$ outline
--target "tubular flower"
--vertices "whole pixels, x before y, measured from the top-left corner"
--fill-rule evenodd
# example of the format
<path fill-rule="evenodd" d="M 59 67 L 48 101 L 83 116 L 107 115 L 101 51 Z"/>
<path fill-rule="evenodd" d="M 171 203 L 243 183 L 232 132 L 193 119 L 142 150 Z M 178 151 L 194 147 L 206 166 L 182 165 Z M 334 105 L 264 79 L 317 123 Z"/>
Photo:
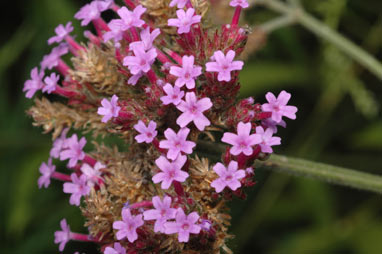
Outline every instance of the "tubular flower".
<path fill-rule="evenodd" d="M 78 37 L 70 22 L 56 27 L 54 36 L 46 38 L 49 44 L 59 43 L 42 60 L 39 67 L 32 68 L 30 79 L 25 82 L 23 89 L 28 100 L 34 96 L 34 105 L 27 111 L 34 121 L 34 125 L 42 127 L 45 133 L 51 133 L 53 142 L 47 162 L 42 163 L 39 169 L 41 174 L 37 182 L 39 187 L 48 187 L 51 181 L 58 180 L 70 204 L 80 207 L 89 234 L 72 233 L 65 219 L 61 221 L 61 230 L 54 232 L 57 247 L 62 253 L 68 241 L 92 242 L 98 246 L 99 253 L 112 254 L 142 254 L 153 253 L 164 254 L 191 253 L 210 254 L 231 253 L 225 243 L 232 237 L 227 226 L 231 223 L 227 204 L 233 196 L 244 198 L 246 188 L 254 185 L 256 160 L 265 160 L 275 147 L 281 143 L 281 138 L 273 136 L 278 126 L 287 126 L 285 121 L 296 117 L 297 107 L 288 105 L 291 95 L 283 90 L 277 97 L 269 92 L 262 103 L 255 98 L 238 99 L 240 70 L 245 66 L 238 59 L 247 42 L 247 31 L 239 25 L 241 14 L 248 4 L 246 0 L 231 0 L 230 5 L 236 8 L 231 24 L 215 25 L 204 17 L 208 7 L 204 0 L 166 0 L 159 4 L 144 0 L 127 0 L 116 3 L 112 0 L 91 0 L 73 15 L 84 26 L 90 25 L 85 33 L 86 41 L 76 41 Z M 223 161 L 211 162 L 205 155 L 216 155 Z M 226 146 L 225 152 L 221 150 L 220 139 Z M 59 160 L 68 160 L 66 167 Z"/>

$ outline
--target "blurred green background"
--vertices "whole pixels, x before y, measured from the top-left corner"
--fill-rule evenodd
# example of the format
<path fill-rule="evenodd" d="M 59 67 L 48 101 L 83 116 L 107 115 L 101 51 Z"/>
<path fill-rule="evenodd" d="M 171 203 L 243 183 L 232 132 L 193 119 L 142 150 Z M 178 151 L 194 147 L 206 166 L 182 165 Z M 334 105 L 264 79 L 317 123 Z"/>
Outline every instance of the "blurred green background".
<path fill-rule="evenodd" d="M 382 122 L 380 110 L 382 94 L 382 82 L 343 54 L 336 48 L 319 39 L 300 26 L 291 26 L 276 31 L 269 35 L 265 47 L 249 58 L 241 75 L 242 97 L 254 96 L 257 101 L 264 102 L 267 90 L 277 94 L 283 89 L 292 93 L 291 104 L 299 107 L 297 121 L 288 121 L 288 129 L 280 129 L 279 134 L 283 139 L 283 145 L 275 149 L 277 153 L 329 163 L 378 174 L 382 174 Z M 1 188 L 0 233 L 0 253 L 58 253 L 58 248 L 53 242 L 53 232 L 59 228 L 59 221 L 66 217 L 73 231 L 85 232 L 79 209 L 68 204 L 68 195 L 62 194 L 62 184 L 54 181 L 48 189 L 37 189 L 38 168 L 42 161 L 46 161 L 51 144 L 50 135 L 41 135 L 41 129 L 32 127 L 32 120 L 25 115 L 25 110 L 32 105 L 32 101 L 25 98 L 22 89 L 24 81 L 29 78 L 30 71 L 50 50 L 46 43 L 57 25 L 72 20 L 75 12 L 88 1 L 80 0 L 15 0 L 2 3 L 0 54 L 0 116 L 0 184 Z M 232 204 L 232 233 L 236 234 L 236 238 L 230 242 L 230 247 L 237 253 L 357 253 L 382 254 L 382 201 L 379 195 L 343 187 L 334 186 L 316 181 L 257 170 L 258 184 L 250 190 L 246 202 L 235 200 Z M 382 59 L 382 0 L 330 0 L 312 1 L 304 0 L 303 5 L 308 11 L 364 48 L 378 59 Z M 259 24 L 275 15 L 262 9 L 250 9 L 247 14 L 247 21 L 252 24 Z M 95 247 L 91 244 L 69 242 L 64 253 L 72 253 L 76 250 L 88 253 L 95 253 Z M 76 34 L 82 34 L 78 21 L 74 21 Z"/>

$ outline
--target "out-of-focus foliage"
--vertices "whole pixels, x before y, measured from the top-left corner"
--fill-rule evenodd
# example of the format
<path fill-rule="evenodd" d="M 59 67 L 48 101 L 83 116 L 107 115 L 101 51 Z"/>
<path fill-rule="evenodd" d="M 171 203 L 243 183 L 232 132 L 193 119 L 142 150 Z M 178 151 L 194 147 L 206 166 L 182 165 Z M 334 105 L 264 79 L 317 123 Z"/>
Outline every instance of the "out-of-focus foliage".
<path fill-rule="evenodd" d="M 293 93 L 291 104 L 299 106 L 298 119 L 282 132 L 283 144 L 276 152 L 321 161 L 382 175 L 382 126 L 380 109 L 382 96 L 382 82 L 366 71 L 331 45 L 319 39 L 298 25 L 278 30 L 268 36 L 266 46 L 251 56 L 247 61 L 241 76 L 242 96 L 254 96 L 257 101 L 264 102 L 264 95 L 268 90 L 277 93 L 283 89 Z M 49 135 L 42 135 L 40 129 L 31 127 L 31 120 L 23 113 L 31 104 L 21 92 L 24 82 L 29 76 L 30 69 L 39 63 L 43 55 L 49 52 L 46 42 L 57 25 L 69 21 L 85 0 L 16 0 L 2 5 L 2 14 L 0 45 L 0 141 L 0 183 L 1 187 L 0 232 L 1 253 L 58 253 L 58 248 L 53 243 L 53 232 L 58 229 L 60 219 L 65 217 L 74 231 L 84 231 L 82 218 L 78 209 L 69 205 L 68 196 L 62 193 L 62 184 L 54 180 L 48 190 L 37 188 L 38 168 L 41 162 L 47 160 L 51 143 Z M 257 175 L 258 185 L 250 192 L 246 201 L 234 200 L 232 207 L 234 217 L 232 230 L 237 236 L 230 244 L 236 253 L 357 253 L 380 254 L 382 247 L 381 196 L 342 187 L 332 186 L 312 180 L 259 171 Z M 382 2 L 378 0 L 333 0 L 311 1 L 300 1 L 308 11 L 364 48 L 378 59 L 382 59 Z M 273 16 L 267 10 L 251 8 L 246 15 L 247 21 L 254 26 Z M 93 254 L 94 248 L 91 244 L 69 243 L 64 253 L 73 253 L 74 249 Z M 76 35 L 82 35 L 78 22 L 74 21 Z"/>

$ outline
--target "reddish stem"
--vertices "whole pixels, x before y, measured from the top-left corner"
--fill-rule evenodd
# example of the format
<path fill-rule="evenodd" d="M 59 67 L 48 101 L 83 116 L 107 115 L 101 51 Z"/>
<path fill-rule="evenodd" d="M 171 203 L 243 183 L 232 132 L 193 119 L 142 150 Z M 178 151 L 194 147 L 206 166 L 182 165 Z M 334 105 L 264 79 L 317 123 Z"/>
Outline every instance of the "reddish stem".
<path fill-rule="evenodd" d="M 96 160 L 90 156 L 86 154 L 83 160 L 83 162 L 87 163 L 88 164 L 93 167 L 97 162 L 97 160 Z"/>
<path fill-rule="evenodd" d="M 151 84 L 155 85 L 157 80 L 157 77 L 155 73 L 151 68 L 147 73 L 147 76 Z"/>
<path fill-rule="evenodd" d="M 241 6 L 237 6 L 235 10 L 234 14 L 231 24 L 233 26 L 239 25 L 238 24 L 241 12 L 242 7 Z"/>
<path fill-rule="evenodd" d="M 165 48 L 164 51 L 172 58 L 180 65 L 182 65 L 182 57 L 180 55 L 173 51 L 169 49 Z"/>
<path fill-rule="evenodd" d="M 66 182 L 70 182 L 72 181 L 70 176 L 59 172 L 53 172 L 51 176 L 51 178 L 58 180 L 64 181 Z"/>
<path fill-rule="evenodd" d="M 189 8 L 193 8 L 192 4 L 190 0 L 188 0 L 187 4 L 186 2 L 186 7 Z"/>
<path fill-rule="evenodd" d="M 130 0 L 125 0 L 125 3 L 129 8 L 134 9 L 135 9 L 135 4 Z"/>
<path fill-rule="evenodd" d="M 85 234 L 70 232 L 70 239 L 73 240 L 87 242 L 94 242 L 96 243 L 100 241 L 95 239 L 92 236 Z"/>
<path fill-rule="evenodd" d="M 133 38 L 133 41 L 140 41 L 140 37 L 136 28 L 137 27 L 132 27 L 130 30 L 131 33 Z"/>
<path fill-rule="evenodd" d="M 140 201 L 142 202 L 135 203 L 130 206 L 131 209 L 133 209 L 145 207 L 149 207 L 153 206 L 153 205 L 152 201 Z"/>
<path fill-rule="evenodd" d="M 57 85 L 55 90 L 52 92 L 54 93 L 67 98 L 72 98 L 79 97 L 79 94 L 78 93 L 74 91 L 70 91 L 65 89 L 60 86 Z"/>
<path fill-rule="evenodd" d="M 176 181 L 173 182 L 173 183 L 175 191 L 179 196 L 185 196 L 185 194 L 182 186 L 180 182 Z"/>
<path fill-rule="evenodd" d="M 69 46 L 70 51 L 73 55 L 77 56 L 79 55 L 78 52 L 80 50 L 85 50 L 85 48 L 78 44 L 72 37 L 68 35 L 68 36 L 65 37 L 66 42 L 68 43 L 70 47 Z"/>
<path fill-rule="evenodd" d="M 59 59 L 58 61 L 58 65 L 54 68 L 59 72 L 64 76 L 67 76 L 69 72 L 70 68 L 62 59 Z"/>
<path fill-rule="evenodd" d="M 157 59 L 163 64 L 169 62 L 171 63 L 170 59 L 161 51 L 158 49 L 156 49 L 157 55 Z"/>
<path fill-rule="evenodd" d="M 158 139 L 156 138 L 154 138 L 152 142 L 152 143 L 156 149 L 160 152 L 164 154 L 166 153 L 166 150 L 161 148 L 160 148 Z"/>

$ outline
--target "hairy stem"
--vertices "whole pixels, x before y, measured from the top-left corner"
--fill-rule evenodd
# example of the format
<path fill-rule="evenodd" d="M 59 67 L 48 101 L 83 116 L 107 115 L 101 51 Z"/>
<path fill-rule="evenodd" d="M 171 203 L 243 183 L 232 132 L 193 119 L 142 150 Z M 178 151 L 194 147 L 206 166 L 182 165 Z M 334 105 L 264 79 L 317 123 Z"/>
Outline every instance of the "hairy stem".
<path fill-rule="evenodd" d="M 275 171 L 286 173 L 294 175 L 307 177 L 339 185 L 351 187 L 362 190 L 373 191 L 371 192 L 382 193 L 382 176 L 372 174 L 336 166 L 289 157 L 280 155 L 272 154 L 268 160 L 264 161 L 256 161 L 254 165 L 258 168 Z M 198 150 L 204 153 L 210 154 L 213 156 L 220 156 L 225 150 L 225 145 L 218 145 L 207 142 L 198 142 Z"/>
<path fill-rule="evenodd" d="M 257 0 L 255 4 L 261 5 L 267 8 L 280 13 L 289 17 L 296 22 L 300 24 L 315 34 L 319 37 L 324 39 L 328 41 L 337 47 L 343 52 L 381 79 L 382 79 L 382 63 L 376 59 L 371 55 L 363 49 L 348 39 L 314 17 L 296 5 L 289 4 L 282 2 L 278 0 Z M 283 20 L 285 25 L 288 20 Z"/>

